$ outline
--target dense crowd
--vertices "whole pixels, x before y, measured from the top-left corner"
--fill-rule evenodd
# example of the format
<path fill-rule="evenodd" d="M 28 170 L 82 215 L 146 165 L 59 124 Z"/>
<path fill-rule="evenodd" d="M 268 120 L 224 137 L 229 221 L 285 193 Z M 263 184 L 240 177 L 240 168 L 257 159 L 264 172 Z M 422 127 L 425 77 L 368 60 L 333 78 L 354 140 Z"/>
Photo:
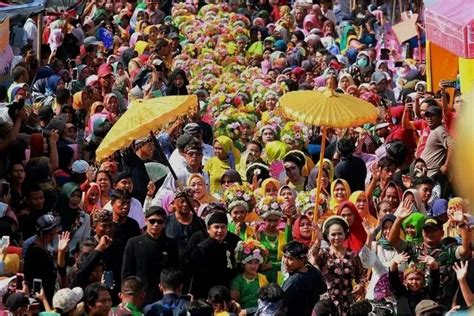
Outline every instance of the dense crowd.
<path fill-rule="evenodd" d="M 468 314 L 474 302 L 474 271 L 472 233 L 474 222 L 469 201 L 458 195 L 453 184 L 452 157 L 456 136 L 454 126 L 462 107 L 458 78 L 447 78 L 427 89 L 424 59 L 423 2 L 352 1 L 252 0 L 166 2 L 92 0 L 59 15 L 43 15 L 42 38 L 38 38 L 37 17 L 11 19 L 10 42 L 1 60 L 8 60 L 0 85 L 0 194 L 0 291 L 3 308 L 8 315 L 296 315 L 421 315 Z M 371 103 L 378 113 L 376 122 L 345 129 L 328 129 L 322 169 L 318 164 L 323 135 L 321 127 L 290 120 L 279 103 L 280 96 L 295 90 L 316 90 L 323 93 L 348 94 Z M 197 95 L 198 104 L 170 122 L 162 122 L 154 137 L 145 135 L 105 159 L 95 156 L 100 144 L 127 109 L 140 106 L 140 98 L 158 104 L 161 97 Z M 410 12 L 419 14 L 420 35 L 400 44 L 391 25 L 408 17 Z"/>

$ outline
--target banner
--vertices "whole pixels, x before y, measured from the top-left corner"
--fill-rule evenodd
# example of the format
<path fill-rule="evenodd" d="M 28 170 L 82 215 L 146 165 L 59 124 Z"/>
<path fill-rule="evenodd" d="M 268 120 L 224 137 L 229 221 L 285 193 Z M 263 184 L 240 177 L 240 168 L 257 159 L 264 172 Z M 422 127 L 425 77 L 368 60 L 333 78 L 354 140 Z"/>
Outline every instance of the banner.
<path fill-rule="evenodd" d="M 9 24 L 9 19 L 8 17 L 3 20 L 5 21 L 0 22 L 0 53 L 4 53 L 3 52 L 6 48 L 9 42 L 9 30 L 10 22 Z"/>

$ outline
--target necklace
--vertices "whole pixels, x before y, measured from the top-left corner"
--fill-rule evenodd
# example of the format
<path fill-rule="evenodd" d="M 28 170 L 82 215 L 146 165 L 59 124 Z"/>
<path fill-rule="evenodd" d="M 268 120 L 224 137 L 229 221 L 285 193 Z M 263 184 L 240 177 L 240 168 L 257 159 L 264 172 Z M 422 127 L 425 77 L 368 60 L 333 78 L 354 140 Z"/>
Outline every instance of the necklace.
<path fill-rule="evenodd" d="M 277 245 L 278 240 L 278 236 L 274 236 L 272 241 L 271 239 L 270 241 L 270 236 L 269 236 L 265 234 L 264 235 L 265 239 L 269 244 L 271 249 L 275 249 Z"/>

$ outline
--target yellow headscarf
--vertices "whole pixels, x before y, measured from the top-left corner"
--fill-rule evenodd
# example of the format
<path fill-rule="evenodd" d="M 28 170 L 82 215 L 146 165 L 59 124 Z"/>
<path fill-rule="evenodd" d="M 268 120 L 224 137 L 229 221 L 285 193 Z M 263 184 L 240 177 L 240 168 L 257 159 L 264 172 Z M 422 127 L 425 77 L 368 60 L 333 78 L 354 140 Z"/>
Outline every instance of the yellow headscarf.
<path fill-rule="evenodd" d="M 335 170 L 334 165 L 332 161 L 326 158 L 324 158 L 323 163 L 323 169 L 326 163 L 327 164 L 329 165 L 328 175 L 329 173 L 329 181 L 332 183 L 334 180 L 334 176 Z M 319 167 L 319 161 L 316 165 L 316 167 Z"/>
<path fill-rule="evenodd" d="M 268 178 L 263 181 L 262 182 L 260 189 L 259 189 L 262 196 L 266 196 L 266 189 L 269 184 L 274 184 L 278 192 L 279 190 L 281 185 L 279 181 L 276 179 L 272 178 Z"/>
<path fill-rule="evenodd" d="M 365 197 L 366 203 L 365 209 L 364 210 L 362 214 L 358 209 L 360 215 L 364 220 L 364 218 L 368 221 L 370 226 L 374 228 L 377 227 L 378 223 L 377 219 L 370 214 L 369 209 L 368 201 L 367 197 Z M 363 193 L 365 195 L 365 191 L 356 191 L 351 194 L 349 201 L 353 203 L 356 207 L 357 209 L 357 204 L 356 206 L 357 201 Z"/>
<path fill-rule="evenodd" d="M 335 188 L 338 183 L 342 183 L 344 186 L 346 190 L 346 196 L 347 196 L 346 200 L 348 200 L 351 194 L 350 186 L 349 185 L 347 181 L 343 179 L 335 179 L 331 184 L 331 197 L 329 205 L 330 209 L 334 211 L 339 206 L 340 202 L 337 201 L 335 197 Z"/>
<path fill-rule="evenodd" d="M 135 45 L 135 51 L 140 55 L 142 55 L 145 50 L 149 47 L 149 44 L 147 42 L 143 41 L 137 41 Z"/>
<path fill-rule="evenodd" d="M 285 155 L 286 155 L 288 151 L 288 147 L 284 142 L 280 141 L 271 141 L 273 142 L 268 142 L 265 146 L 266 162 L 270 164 L 271 163 L 277 160 L 282 160 Z"/>
<path fill-rule="evenodd" d="M 85 108 L 86 105 L 83 102 L 83 94 L 87 92 L 81 91 L 79 91 L 73 95 L 73 101 L 72 106 L 73 104 L 73 109 L 76 110 L 80 109 Z"/>
<path fill-rule="evenodd" d="M 156 30 L 157 31 L 158 31 L 158 27 L 155 25 L 150 25 L 146 27 L 145 27 L 143 31 L 144 34 L 149 35 L 152 29 L 155 28 Z"/>
<path fill-rule="evenodd" d="M 234 147 L 232 139 L 226 136 L 220 136 L 213 142 L 218 142 L 223 148 L 223 149 L 226 154 L 232 153 L 232 157 L 229 157 L 229 160 L 224 161 L 215 156 L 209 159 L 204 166 L 204 170 L 208 172 L 210 177 L 210 192 L 215 195 L 220 189 L 221 186 L 220 181 L 225 171 L 229 169 L 235 169 L 240 161 L 240 154 L 239 150 Z"/>
<path fill-rule="evenodd" d="M 187 183 L 186 183 L 188 187 L 190 186 L 191 182 L 194 178 L 198 178 L 204 183 L 205 189 L 206 190 L 205 194 L 199 201 L 200 204 L 207 204 L 213 202 L 217 201 L 216 200 L 208 191 L 207 189 L 205 180 L 203 176 L 197 173 L 192 173 L 188 178 Z"/>

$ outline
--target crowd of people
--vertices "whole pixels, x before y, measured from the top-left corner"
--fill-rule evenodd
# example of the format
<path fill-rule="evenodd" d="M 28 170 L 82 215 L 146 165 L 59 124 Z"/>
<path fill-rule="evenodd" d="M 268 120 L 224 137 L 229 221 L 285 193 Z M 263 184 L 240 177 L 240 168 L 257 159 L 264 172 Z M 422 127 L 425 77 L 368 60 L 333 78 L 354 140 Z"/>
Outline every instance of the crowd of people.
<path fill-rule="evenodd" d="M 454 126 L 463 105 L 458 78 L 446 78 L 428 91 L 424 61 L 423 4 L 418 1 L 403 2 L 330 0 L 310 1 L 263 0 L 195 1 L 178 2 L 151 0 L 92 0 L 63 13 L 43 16 L 42 38 L 38 38 L 38 19 L 12 20 L 10 42 L 3 56 L 9 62 L 0 85 L 0 212 L 0 288 L 3 309 L 11 315 L 292 315 L 419 315 L 470 314 L 474 301 L 474 270 L 472 234 L 474 222 L 469 201 L 459 196 L 453 183 L 452 158 L 456 136 Z M 323 93 L 347 94 L 371 103 L 378 112 L 376 123 L 344 129 L 329 129 L 326 136 L 319 127 L 290 120 L 279 103 L 280 96 L 295 90 L 316 90 Z M 141 106 L 137 100 L 196 94 L 199 103 L 171 122 L 161 122 L 155 137 L 145 135 L 103 160 L 96 159 L 96 149 L 128 108 Z M 391 25 L 406 17 L 406 12 L 419 14 L 420 35 L 400 44 Z M 323 134 L 327 137 L 321 169 L 319 162 Z"/>

